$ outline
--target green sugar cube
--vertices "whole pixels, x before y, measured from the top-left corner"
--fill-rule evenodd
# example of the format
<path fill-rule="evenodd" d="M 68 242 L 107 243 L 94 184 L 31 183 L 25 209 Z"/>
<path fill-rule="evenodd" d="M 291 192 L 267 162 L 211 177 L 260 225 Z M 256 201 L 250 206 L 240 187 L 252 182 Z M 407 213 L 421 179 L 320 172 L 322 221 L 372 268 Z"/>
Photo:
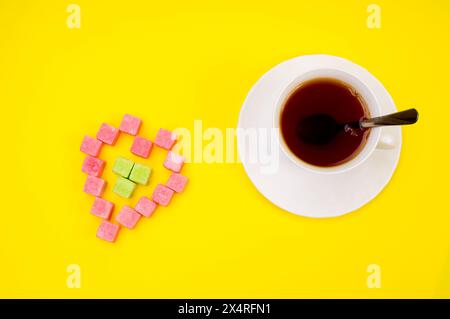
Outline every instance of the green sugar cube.
<path fill-rule="evenodd" d="M 122 197 L 129 198 L 130 198 L 135 188 L 136 184 L 133 182 L 123 177 L 119 176 L 114 187 L 113 192 Z"/>
<path fill-rule="evenodd" d="M 147 166 L 140 164 L 136 163 L 133 167 L 131 173 L 129 177 L 130 180 L 139 184 L 146 185 L 148 182 L 149 178 L 151 174 L 151 168 Z"/>
<path fill-rule="evenodd" d="M 134 162 L 125 158 L 121 157 L 118 157 L 115 161 L 115 162 L 112 169 L 114 173 L 115 173 L 126 178 L 128 178 L 134 165 Z"/>

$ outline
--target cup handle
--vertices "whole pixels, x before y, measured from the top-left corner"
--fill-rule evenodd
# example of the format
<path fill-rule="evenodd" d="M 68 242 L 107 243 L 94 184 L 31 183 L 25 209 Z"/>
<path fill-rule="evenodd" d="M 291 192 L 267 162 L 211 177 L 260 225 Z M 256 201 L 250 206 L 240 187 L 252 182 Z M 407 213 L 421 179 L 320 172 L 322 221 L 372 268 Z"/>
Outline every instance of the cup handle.
<path fill-rule="evenodd" d="M 400 144 L 396 140 L 393 134 L 389 132 L 382 131 L 380 135 L 380 138 L 376 147 L 378 149 L 388 150 L 390 149 L 394 149 Z"/>

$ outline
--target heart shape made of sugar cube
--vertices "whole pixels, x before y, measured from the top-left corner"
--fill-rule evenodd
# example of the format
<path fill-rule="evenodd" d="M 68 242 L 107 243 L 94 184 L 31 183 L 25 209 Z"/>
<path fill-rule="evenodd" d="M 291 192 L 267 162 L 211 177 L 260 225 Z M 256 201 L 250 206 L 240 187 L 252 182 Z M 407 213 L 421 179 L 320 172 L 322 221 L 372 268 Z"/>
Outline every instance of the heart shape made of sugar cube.
<path fill-rule="evenodd" d="M 121 227 L 133 229 L 142 216 L 149 218 L 158 206 L 168 206 L 174 194 L 183 192 L 188 181 L 187 177 L 180 174 L 186 158 L 170 150 L 177 141 L 177 135 L 166 129 L 160 129 L 153 141 L 138 135 L 139 129 L 143 123 L 141 119 L 129 114 L 125 114 L 118 128 L 103 122 L 95 138 L 87 135 L 83 139 L 80 149 L 86 156 L 82 165 L 82 172 L 87 175 L 83 191 L 95 197 L 91 209 L 91 214 L 96 216 L 102 220 L 97 231 L 97 237 L 109 242 L 115 242 Z M 173 171 L 165 184 L 158 184 L 149 198 L 144 196 L 139 199 L 134 207 L 123 206 L 115 218 L 116 224 L 110 220 L 115 207 L 114 203 L 102 198 L 107 182 L 101 177 L 107 160 L 99 158 L 102 148 L 106 146 L 114 146 L 122 133 L 136 136 L 130 149 L 131 153 L 145 159 L 149 158 L 153 145 L 168 151 L 162 167 Z M 118 176 L 113 190 L 117 195 L 127 198 L 131 198 L 135 188 L 139 185 L 147 185 L 152 169 L 144 164 L 136 163 L 124 157 L 117 157 L 111 170 Z"/>

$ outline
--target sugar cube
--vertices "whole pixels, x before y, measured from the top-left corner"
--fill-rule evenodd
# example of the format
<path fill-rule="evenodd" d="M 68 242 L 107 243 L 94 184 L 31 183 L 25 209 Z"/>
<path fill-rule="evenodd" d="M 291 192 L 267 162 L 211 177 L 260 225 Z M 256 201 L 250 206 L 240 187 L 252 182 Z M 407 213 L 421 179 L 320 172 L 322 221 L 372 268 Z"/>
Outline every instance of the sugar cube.
<path fill-rule="evenodd" d="M 105 165 L 105 161 L 101 159 L 91 156 L 87 156 L 84 161 L 82 167 L 82 171 L 87 174 L 92 176 L 99 177 L 101 176 Z"/>
<path fill-rule="evenodd" d="M 179 173 L 184 163 L 185 159 L 184 157 L 171 151 L 169 151 L 163 164 L 163 166 L 170 170 L 174 172 Z"/>
<path fill-rule="evenodd" d="M 151 168 L 147 166 L 137 163 L 136 162 L 132 169 L 129 179 L 134 182 L 139 184 L 146 185 L 148 182 L 151 172 Z"/>
<path fill-rule="evenodd" d="M 124 206 L 120 211 L 116 218 L 116 221 L 120 223 L 122 225 L 130 229 L 133 229 L 139 220 L 141 216 L 141 215 L 137 213 L 134 209 L 128 206 Z"/>
<path fill-rule="evenodd" d="M 113 192 L 122 197 L 126 198 L 130 198 L 133 193 L 134 190 L 136 185 L 135 183 L 123 177 L 119 176 L 113 189 Z"/>
<path fill-rule="evenodd" d="M 166 186 L 178 193 L 183 191 L 188 180 L 187 177 L 177 173 L 172 173 L 167 182 L 166 181 Z"/>
<path fill-rule="evenodd" d="M 138 118 L 128 114 L 125 114 L 121 122 L 120 128 L 120 131 L 133 135 L 135 135 L 138 133 L 141 123 L 141 119 Z"/>
<path fill-rule="evenodd" d="M 112 170 L 115 173 L 126 178 L 128 178 L 134 165 L 134 162 L 128 159 L 122 157 L 118 157 L 115 161 Z"/>
<path fill-rule="evenodd" d="M 99 155 L 101 149 L 102 143 L 102 142 L 97 139 L 93 138 L 89 136 L 85 136 L 80 147 L 80 150 L 86 154 L 89 155 L 96 157 Z"/>
<path fill-rule="evenodd" d="M 152 195 L 152 198 L 154 202 L 163 206 L 167 206 L 169 204 L 174 192 L 173 190 L 163 185 L 159 184 L 158 184 L 155 189 Z"/>
<path fill-rule="evenodd" d="M 142 197 L 141 197 L 135 207 L 135 210 L 142 215 L 148 218 L 149 217 L 152 215 L 157 206 L 157 204 L 151 200 L 144 196 Z"/>
<path fill-rule="evenodd" d="M 93 205 L 91 208 L 91 212 L 92 214 L 104 219 L 109 219 L 113 210 L 114 206 L 114 204 L 106 200 L 99 197 L 96 197 L 94 201 Z"/>
<path fill-rule="evenodd" d="M 150 154 L 150 152 L 152 148 L 152 143 L 151 141 L 141 137 L 137 136 L 136 136 L 134 140 L 131 148 L 131 152 L 136 155 L 144 158 L 148 158 Z"/>
<path fill-rule="evenodd" d="M 113 242 L 116 240 L 120 227 L 121 226 L 117 225 L 105 220 L 100 225 L 97 231 L 97 237 L 104 240 L 111 242 Z"/>
<path fill-rule="evenodd" d="M 176 142 L 177 138 L 176 134 L 169 131 L 161 128 L 158 132 L 154 141 L 155 144 L 160 147 L 167 150 L 170 150 Z"/>
<path fill-rule="evenodd" d="M 106 183 L 103 179 L 96 177 L 88 175 L 84 186 L 84 192 L 85 192 L 92 195 L 100 197 L 102 195 L 105 188 Z"/>
<path fill-rule="evenodd" d="M 108 124 L 104 123 L 103 123 L 100 128 L 97 134 L 97 139 L 105 143 L 110 145 L 114 145 L 116 142 L 119 134 L 119 130 L 116 128 Z"/>

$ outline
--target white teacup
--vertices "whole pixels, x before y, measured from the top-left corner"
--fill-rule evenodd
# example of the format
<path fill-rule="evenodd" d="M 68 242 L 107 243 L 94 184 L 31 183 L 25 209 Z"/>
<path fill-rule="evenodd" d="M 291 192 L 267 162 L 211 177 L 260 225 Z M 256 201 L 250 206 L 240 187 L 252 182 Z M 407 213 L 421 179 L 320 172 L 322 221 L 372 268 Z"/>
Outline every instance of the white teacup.
<path fill-rule="evenodd" d="M 353 74 L 341 67 L 340 69 L 326 68 L 318 68 L 298 75 L 282 92 L 279 97 L 273 115 L 273 127 L 279 130 L 279 135 L 280 147 L 290 160 L 302 168 L 313 172 L 325 174 L 341 173 L 352 169 L 358 166 L 368 159 L 375 149 L 392 149 L 399 145 L 399 141 L 395 141 L 394 137 L 387 132 L 383 132 L 383 128 L 372 128 L 367 140 L 363 147 L 356 156 L 343 163 L 336 166 L 328 167 L 321 167 L 310 164 L 298 158 L 289 148 L 286 144 L 281 134 L 280 125 L 280 119 L 286 100 L 295 89 L 303 83 L 310 80 L 318 78 L 330 78 L 338 80 L 347 84 L 356 90 L 366 103 L 370 117 L 374 117 L 381 116 L 379 100 L 370 88 L 357 74 Z"/>

